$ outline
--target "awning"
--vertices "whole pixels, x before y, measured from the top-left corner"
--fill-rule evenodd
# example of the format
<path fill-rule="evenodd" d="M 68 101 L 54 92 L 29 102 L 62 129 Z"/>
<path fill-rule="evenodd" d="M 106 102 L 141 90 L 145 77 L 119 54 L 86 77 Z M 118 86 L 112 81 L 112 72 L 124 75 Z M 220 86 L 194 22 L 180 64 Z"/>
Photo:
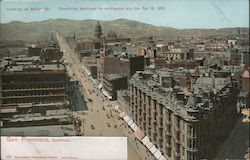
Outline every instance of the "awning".
<path fill-rule="evenodd" d="M 150 142 L 150 138 L 149 140 L 148 136 L 145 136 L 142 140 L 141 142 L 145 145 L 149 142 Z"/>
<path fill-rule="evenodd" d="M 141 141 L 141 139 L 145 136 L 144 132 L 140 129 L 137 129 L 134 133 L 135 137 L 139 140 Z"/>
<path fill-rule="evenodd" d="M 117 113 L 122 113 L 123 112 L 118 105 L 116 107 L 115 105 L 115 110 L 119 112 Z"/>
<path fill-rule="evenodd" d="M 86 67 L 82 65 L 82 69 L 88 74 L 86 75 L 91 75 L 90 71 L 86 68 L 84 68 Z"/>
<path fill-rule="evenodd" d="M 145 146 L 149 149 L 153 146 L 153 143 L 152 142 L 148 142 Z"/>
<path fill-rule="evenodd" d="M 99 82 L 91 77 L 90 78 L 94 83 L 96 86 L 98 83 Z"/>
<path fill-rule="evenodd" d="M 123 112 L 118 115 L 122 118 L 125 117 L 126 114 L 123 110 Z"/>
<path fill-rule="evenodd" d="M 167 160 L 163 155 L 157 160 Z"/>
<path fill-rule="evenodd" d="M 98 89 L 101 89 L 102 88 L 102 84 L 101 82 L 98 86 Z"/>
<path fill-rule="evenodd" d="M 157 159 L 159 159 L 162 155 L 161 151 L 158 149 L 157 150 L 154 154 L 154 157 Z"/>
<path fill-rule="evenodd" d="M 126 123 L 128 123 L 128 120 L 129 122 L 131 118 L 127 115 L 126 114 L 123 118 Z"/>
<path fill-rule="evenodd" d="M 108 92 L 103 89 L 102 88 L 102 93 L 107 97 L 108 96 Z"/>
<path fill-rule="evenodd" d="M 108 95 L 107 98 L 111 100 L 112 98 L 112 96 Z"/>
<path fill-rule="evenodd" d="M 135 132 L 138 130 L 140 130 L 140 129 L 137 125 L 134 129 L 134 133 Z"/>
<path fill-rule="evenodd" d="M 130 122 L 129 120 L 127 124 L 130 126 L 134 123 L 133 119 L 130 119 Z"/>
<path fill-rule="evenodd" d="M 157 149 L 154 144 L 150 149 L 149 149 L 152 154 L 156 153 Z"/>
<path fill-rule="evenodd" d="M 130 125 L 132 126 L 129 127 L 131 127 L 134 132 L 135 130 L 137 127 L 138 126 L 134 123 Z"/>
<path fill-rule="evenodd" d="M 118 110 L 119 108 L 118 104 L 116 107 L 115 105 L 115 110 Z"/>
<path fill-rule="evenodd" d="M 112 99 L 112 95 L 111 97 L 106 90 L 102 89 L 102 93 L 109 99 Z"/>

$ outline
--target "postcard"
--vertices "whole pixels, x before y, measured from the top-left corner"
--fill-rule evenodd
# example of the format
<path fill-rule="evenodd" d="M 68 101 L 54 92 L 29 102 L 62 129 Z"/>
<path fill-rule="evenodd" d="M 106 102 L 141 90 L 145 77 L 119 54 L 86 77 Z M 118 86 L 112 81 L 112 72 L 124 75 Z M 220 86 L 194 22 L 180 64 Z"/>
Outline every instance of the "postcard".
<path fill-rule="evenodd" d="M 249 124 L 250 120 L 249 89 L 249 0 L 243 0 L 57 0 L 1 0 L 0 6 L 0 99 L 1 159 L 6 160 L 66 159 L 91 160 L 175 160 L 224 159 L 248 159 L 250 153 L 249 142 Z"/>

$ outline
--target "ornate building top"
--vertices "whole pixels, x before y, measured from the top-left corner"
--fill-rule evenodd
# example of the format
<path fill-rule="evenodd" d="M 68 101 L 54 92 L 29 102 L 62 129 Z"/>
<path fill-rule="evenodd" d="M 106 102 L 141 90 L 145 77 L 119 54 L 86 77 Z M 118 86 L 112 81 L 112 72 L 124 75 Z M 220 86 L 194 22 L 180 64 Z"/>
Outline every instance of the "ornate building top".
<path fill-rule="evenodd" d="M 94 36 L 96 39 L 100 39 L 102 35 L 102 28 L 98 20 L 97 23 L 95 26 Z"/>

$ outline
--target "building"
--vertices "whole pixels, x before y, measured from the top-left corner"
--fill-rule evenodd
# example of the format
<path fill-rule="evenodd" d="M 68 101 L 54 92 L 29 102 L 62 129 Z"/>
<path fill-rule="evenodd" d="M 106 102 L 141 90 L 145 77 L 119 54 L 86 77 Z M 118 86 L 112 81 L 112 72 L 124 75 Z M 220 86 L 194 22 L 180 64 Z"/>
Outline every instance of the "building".
<path fill-rule="evenodd" d="M 120 42 L 121 43 L 128 43 L 132 40 L 129 38 L 118 37 L 118 35 L 113 31 L 109 31 L 107 34 L 107 36 L 105 36 L 105 41 L 106 45 L 110 43 L 116 43 Z"/>
<path fill-rule="evenodd" d="M 154 59 L 154 64 L 155 68 L 159 68 L 163 67 L 172 68 L 174 69 L 175 68 L 183 67 L 189 69 L 193 69 L 199 67 L 197 66 L 202 66 L 202 63 L 199 62 L 195 60 L 178 60 L 174 61 L 163 59 L 162 59 L 156 58 L 158 59 Z"/>
<path fill-rule="evenodd" d="M 42 47 L 35 45 L 30 45 L 32 46 L 28 47 L 28 55 L 29 57 L 36 56 L 40 56 L 40 53 L 42 49 Z"/>
<path fill-rule="evenodd" d="M 96 49 L 101 49 L 102 47 L 102 41 L 103 41 L 102 37 L 103 33 L 102 32 L 102 28 L 98 20 L 97 23 L 95 27 L 94 33 L 94 37 L 93 42 L 95 50 Z"/>
<path fill-rule="evenodd" d="M 90 55 L 92 51 L 93 50 L 95 49 L 94 42 L 93 44 L 92 40 L 84 38 L 78 38 L 76 41 L 75 47 L 75 51 L 82 57 L 86 57 L 90 56 Z"/>
<path fill-rule="evenodd" d="M 42 61 L 42 63 L 60 63 L 61 58 L 62 60 L 63 54 L 62 52 L 61 52 L 59 47 L 58 44 L 55 43 L 48 46 L 49 47 L 44 48 L 41 50 L 40 57 Z"/>
<path fill-rule="evenodd" d="M 249 54 L 249 48 L 243 47 L 245 48 L 239 49 L 235 49 L 230 52 L 230 64 L 232 65 L 236 65 L 245 64 L 249 66 L 249 59 L 250 61 Z"/>
<path fill-rule="evenodd" d="M 117 93 L 117 101 L 123 108 L 123 110 L 125 110 L 127 114 L 131 117 L 132 117 L 132 108 L 130 106 L 130 94 L 129 90 L 118 90 Z"/>
<path fill-rule="evenodd" d="M 82 66 L 86 73 L 92 77 L 92 78 L 97 79 L 97 59 L 94 57 L 86 57 L 82 60 L 83 64 Z"/>
<path fill-rule="evenodd" d="M 238 94 L 237 84 L 232 80 L 219 89 L 217 89 L 208 86 L 214 83 L 211 80 L 209 85 L 202 87 L 198 86 L 188 91 L 181 88 L 182 87 L 166 88 L 162 87 L 159 83 L 159 79 L 154 81 L 152 76 L 156 74 L 151 71 L 145 71 L 143 72 L 138 72 L 130 79 L 130 104 L 132 111 L 133 119 L 137 124 L 146 134 L 150 139 L 162 152 L 167 159 L 178 160 L 188 160 L 213 159 L 237 120 L 236 103 L 236 97 Z"/>
<path fill-rule="evenodd" d="M 103 82 L 103 75 L 108 74 L 126 74 L 129 80 L 133 74 L 137 71 L 143 71 L 144 69 L 144 57 L 140 56 L 132 56 L 124 58 L 122 56 L 121 58 L 111 55 L 105 56 L 105 55 L 100 57 L 97 65 L 98 79 L 102 84 Z"/>
<path fill-rule="evenodd" d="M 127 81 L 128 83 L 127 77 L 126 75 L 118 74 L 108 74 L 104 75 L 104 77 L 103 90 L 104 94 L 108 94 L 106 95 L 111 98 L 108 99 L 115 100 L 117 99 L 117 91 L 119 90 L 126 89 L 128 88 L 128 84 Z"/>
<path fill-rule="evenodd" d="M 242 89 L 241 87 L 242 91 L 249 92 L 250 92 L 250 80 L 249 69 L 245 69 L 241 75 L 240 78 L 240 82 Z"/>
<path fill-rule="evenodd" d="M 0 97 L 1 119 L 1 128 L 16 127 L 48 125 L 55 125 L 72 124 L 72 120 L 69 113 L 69 105 L 67 93 L 67 78 L 66 69 L 63 64 L 51 64 L 35 65 L 29 64 L 31 65 L 8 65 L 3 68 L 0 72 Z"/>
<path fill-rule="evenodd" d="M 102 28 L 98 20 L 97 23 L 95 27 L 94 33 L 94 37 L 97 39 L 101 39 L 102 33 Z"/>

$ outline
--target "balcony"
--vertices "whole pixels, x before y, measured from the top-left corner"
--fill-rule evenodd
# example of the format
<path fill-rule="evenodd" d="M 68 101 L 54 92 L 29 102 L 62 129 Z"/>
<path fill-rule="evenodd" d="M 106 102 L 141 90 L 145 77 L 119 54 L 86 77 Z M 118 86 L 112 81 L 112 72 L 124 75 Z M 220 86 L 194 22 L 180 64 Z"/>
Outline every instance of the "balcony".
<path fill-rule="evenodd" d="M 185 147 L 186 150 L 190 152 L 197 152 L 200 151 L 196 148 L 193 148 Z"/>

